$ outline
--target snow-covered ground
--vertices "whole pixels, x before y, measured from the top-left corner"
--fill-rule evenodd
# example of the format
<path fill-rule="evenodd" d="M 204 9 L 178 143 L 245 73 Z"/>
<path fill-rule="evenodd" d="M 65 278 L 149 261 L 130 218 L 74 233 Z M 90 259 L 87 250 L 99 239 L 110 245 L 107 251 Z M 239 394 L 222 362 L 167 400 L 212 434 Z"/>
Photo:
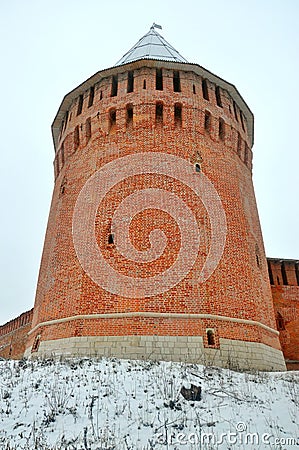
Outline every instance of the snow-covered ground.
<path fill-rule="evenodd" d="M 102 450 L 199 449 L 263 449 L 288 449 L 299 448 L 296 444 L 299 434 L 299 372 L 275 373 L 240 373 L 229 370 L 180 363 L 137 361 L 110 359 L 83 359 L 57 362 L 48 360 L 40 361 L 0 361 L 0 450 L 38 449 L 81 450 Z M 200 401 L 186 400 L 180 392 L 182 387 L 190 388 L 191 384 L 202 387 L 202 397 Z"/>

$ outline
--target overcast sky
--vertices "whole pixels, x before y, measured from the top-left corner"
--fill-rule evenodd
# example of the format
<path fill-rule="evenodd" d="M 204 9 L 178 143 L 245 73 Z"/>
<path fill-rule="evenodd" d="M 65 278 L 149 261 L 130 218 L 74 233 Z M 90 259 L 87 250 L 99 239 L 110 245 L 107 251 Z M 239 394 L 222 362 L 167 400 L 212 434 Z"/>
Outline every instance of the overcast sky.
<path fill-rule="evenodd" d="M 0 8 L 1 106 L 1 218 L 0 222 L 1 252 L 0 325 L 33 306 L 37 279 L 53 186 L 53 160 L 54 154 L 50 126 L 64 95 L 96 72 L 114 65 L 122 55 L 146 33 L 154 22 L 163 25 L 163 30 L 157 30 L 190 62 L 197 63 L 235 85 L 255 115 L 254 183 L 267 256 L 299 259 L 298 224 L 298 173 L 299 153 L 297 132 L 299 127 L 298 113 L 299 105 L 299 2 L 295 0 L 213 0 L 213 2 L 196 0 L 105 1 L 101 0 L 2 0 Z"/>

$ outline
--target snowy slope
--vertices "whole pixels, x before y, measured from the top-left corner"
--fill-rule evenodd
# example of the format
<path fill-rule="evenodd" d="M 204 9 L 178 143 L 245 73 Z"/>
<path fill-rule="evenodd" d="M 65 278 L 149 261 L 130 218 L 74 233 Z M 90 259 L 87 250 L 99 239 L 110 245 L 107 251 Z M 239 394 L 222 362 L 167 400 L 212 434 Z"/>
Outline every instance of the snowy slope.
<path fill-rule="evenodd" d="M 299 436 L 299 372 L 277 373 L 239 373 L 228 370 L 187 364 L 160 362 L 130 361 L 113 359 L 56 361 L 0 361 L 0 450 L 38 449 L 81 450 L 117 449 L 122 450 L 135 449 L 139 450 L 160 449 L 286 449 L 299 448 L 294 442 Z M 202 387 L 202 399 L 198 401 L 186 401 L 180 392 L 182 386 L 190 388 L 191 383 Z"/>

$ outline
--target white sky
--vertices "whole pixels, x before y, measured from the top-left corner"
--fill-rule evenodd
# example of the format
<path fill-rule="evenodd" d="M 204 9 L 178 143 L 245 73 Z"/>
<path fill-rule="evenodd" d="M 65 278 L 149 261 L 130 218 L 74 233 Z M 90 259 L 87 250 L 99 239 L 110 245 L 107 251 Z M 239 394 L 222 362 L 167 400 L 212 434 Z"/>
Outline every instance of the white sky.
<path fill-rule="evenodd" d="M 299 152 L 298 146 L 299 70 L 299 2 L 294 0 L 215 0 L 211 2 L 195 0 L 108 1 L 98 0 L 2 0 L 0 8 L 1 108 L 1 195 L 0 246 L 1 256 L 0 325 L 33 306 L 38 273 L 53 186 L 53 172 L 52 163 L 54 155 L 50 126 L 64 95 L 99 70 L 113 66 L 120 57 L 147 32 L 154 21 L 164 27 L 160 34 L 189 61 L 197 63 L 235 85 L 255 115 L 254 182 L 267 256 L 299 259 L 298 225 L 299 221 L 297 195 Z"/>

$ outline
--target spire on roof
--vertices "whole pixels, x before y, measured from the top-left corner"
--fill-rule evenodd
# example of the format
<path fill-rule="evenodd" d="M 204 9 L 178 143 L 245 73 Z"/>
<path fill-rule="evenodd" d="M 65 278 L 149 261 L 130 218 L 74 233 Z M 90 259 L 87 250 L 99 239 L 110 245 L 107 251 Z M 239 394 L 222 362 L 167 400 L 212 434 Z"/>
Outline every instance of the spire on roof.
<path fill-rule="evenodd" d="M 116 64 L 114 65 L 116 66 L 124 64 L 141 59 L 154 59 L 167 61 L 182 62 L 187 62 L 187 60 L 164 39 L 155 29 L 157 28 L 162 29 L 160 25 L 153 23 L 148 33 L 143 36 Z"/>

